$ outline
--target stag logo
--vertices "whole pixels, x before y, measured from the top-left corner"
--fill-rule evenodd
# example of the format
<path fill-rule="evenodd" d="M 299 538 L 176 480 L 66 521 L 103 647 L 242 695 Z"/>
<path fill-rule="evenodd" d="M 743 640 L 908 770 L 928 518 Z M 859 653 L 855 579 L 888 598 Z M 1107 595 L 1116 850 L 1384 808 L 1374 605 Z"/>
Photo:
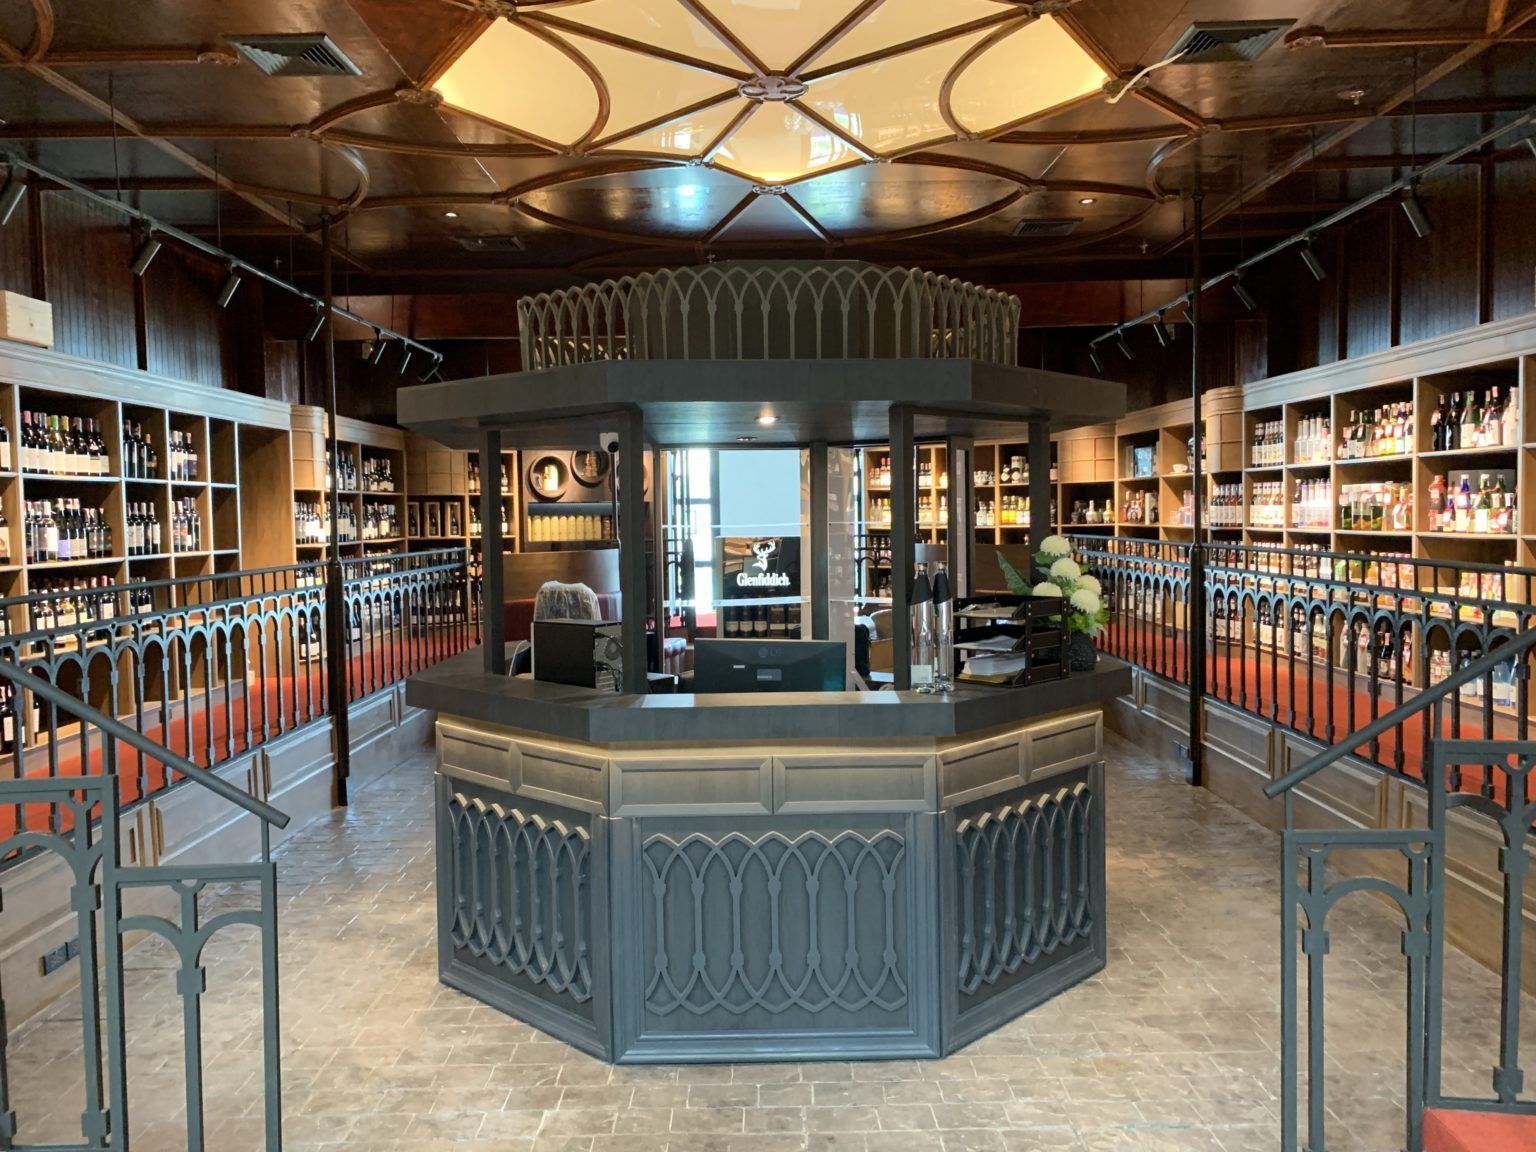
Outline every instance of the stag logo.
<path fill-rule="evenodd" d="M 768 539 L 752 541 L 752 550 L 757 559 L 753 567 L 764 574 L 768 571 L 770 560 L 777 550 L 778 546 L 776 541 Z"/>

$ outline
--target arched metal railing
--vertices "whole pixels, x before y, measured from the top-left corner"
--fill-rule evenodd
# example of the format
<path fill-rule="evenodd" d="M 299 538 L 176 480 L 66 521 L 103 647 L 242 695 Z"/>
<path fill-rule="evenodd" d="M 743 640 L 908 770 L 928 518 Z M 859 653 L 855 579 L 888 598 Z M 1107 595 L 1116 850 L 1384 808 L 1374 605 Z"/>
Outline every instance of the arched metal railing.
<path fill-rule="evenodd" d="M 524 370 L 621 359 L 664 360 L 959 358 L 1015 365 L 1021 304 L 1017 297 L 933 273 L 849 262 L 775 263 L 725 262 L 693 268 L 669 269 L 524 298 L 519 303 L 519 324 Z"/>

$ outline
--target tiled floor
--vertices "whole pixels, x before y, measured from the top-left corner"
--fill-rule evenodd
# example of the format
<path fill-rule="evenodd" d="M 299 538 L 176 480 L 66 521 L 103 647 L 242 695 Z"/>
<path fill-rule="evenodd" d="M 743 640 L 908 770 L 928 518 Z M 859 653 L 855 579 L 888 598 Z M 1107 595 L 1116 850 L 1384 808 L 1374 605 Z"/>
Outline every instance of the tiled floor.
<path fill-rule="evenodd" d="M 281 853 L 286 1134 L 290 1151 L 432 1152 L 471 1143 L 500 1152 L 936 1152 L 1071 1149 L 1080 1152 L 1270 1152 L 1278 1147 L 1278 841 L 1209 793 L 1184 787 L 1172 768 L 1113 738 L 1109 771 L 1109 964 L 1106 972 L 944 1062 L 611 1068 L 436 983 L 429 758 L 422 753 L 356 797 L 352 808 L 302 832 Z M 1400 935 L 1383 909 L 1363 899 L 1344 907 L 1330 924 L 1330 1149 L 1400 1148 L 1403 985 Z M 209 1150 L 226 1152 L 258 1147 L 261 1129 L 255 951 L 254 937 L 219 939 L 210 947 L 205 1019 Z M 129 957 L 131 1123 L 138 1152 L 185 1148 L 180 1022 L 169 951 L 151 944 Z M 79 1133 L 78 1004 L 65 1002 L 14 1037 L 9 1057 L 22 1140 L 63 1140 Z M 1485 1090 L 1496 1012 L 1491 975 L 1456 955 L 1446 1019 L 1479 1037 L 1447 1036 L 1447 1070 L 1465 1090 Z"/>

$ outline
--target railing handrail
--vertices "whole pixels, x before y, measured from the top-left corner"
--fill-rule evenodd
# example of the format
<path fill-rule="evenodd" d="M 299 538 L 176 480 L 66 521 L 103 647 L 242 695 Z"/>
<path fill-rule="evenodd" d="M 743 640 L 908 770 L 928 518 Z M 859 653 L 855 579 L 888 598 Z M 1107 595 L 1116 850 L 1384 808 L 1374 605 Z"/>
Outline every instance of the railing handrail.
<path fill-rule="evenodd" d="M 0 659 L 0 678 L 7 680 L 20 691 L 30 691 L 52 705 L 98 728 L 101 732 L 134 748 L 143 756 L 159 761 L 169 770 L 184 776 L 270 825 L 281 829 L 287 827 L 291 818 L 280 810 L 247 794 L 214 773 L 197 765 L 41 678 L 25 672 L 10 660 Z"/>
<path fill-rule="evenodd" d="M 1468 684 L 1491 672 L 1510 660 L 1536 647 L 1536 628 L 1531 628 L 1485 653 L 1435 685 L 1424 689 L 1411 701 L 1398 706 L 1286 774 L 1262 786 L 1265 795 L 1271 799 L 1279 797 L 1362 745 L 1384 734 Z"/>

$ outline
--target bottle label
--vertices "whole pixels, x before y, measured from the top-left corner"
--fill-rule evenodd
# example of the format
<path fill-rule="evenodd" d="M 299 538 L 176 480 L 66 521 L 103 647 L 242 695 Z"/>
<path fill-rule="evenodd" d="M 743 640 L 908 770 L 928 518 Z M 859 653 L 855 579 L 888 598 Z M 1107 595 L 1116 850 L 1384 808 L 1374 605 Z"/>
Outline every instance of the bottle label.
<path fill-rule="evenodd" d="M 911 682 L 914 687 L 921 685 L 929 685 L 933 683 L 933 670 L 930 664 L 912 664 L 911 669 Z"/>

